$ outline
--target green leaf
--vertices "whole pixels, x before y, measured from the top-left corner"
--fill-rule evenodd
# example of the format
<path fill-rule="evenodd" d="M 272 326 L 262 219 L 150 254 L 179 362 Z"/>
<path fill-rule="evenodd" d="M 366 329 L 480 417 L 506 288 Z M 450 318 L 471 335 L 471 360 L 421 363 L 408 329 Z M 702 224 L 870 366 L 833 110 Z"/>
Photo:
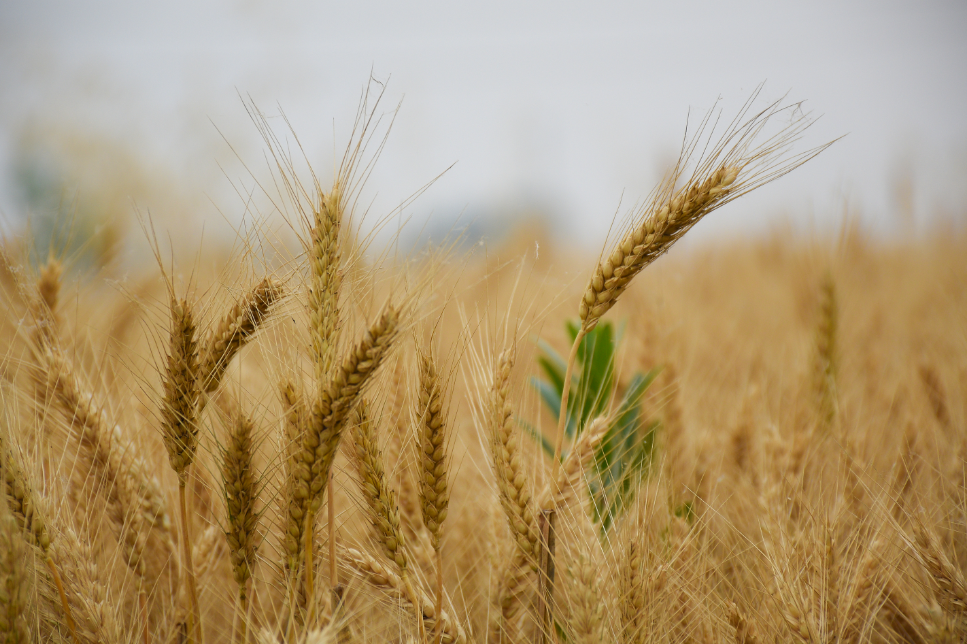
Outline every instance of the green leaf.
<path fill-rule="evenodd" d="M 544 340 L 538 339 L 538 346 L 543 355 L 538 357 L 538 361 L 549 380 L 555 385 L 559 392 L 563 392 L 563 383 L 566 370 L 566 360 L 559 354 Z"/>
<path fill-rule="evenodd" d="M 561 393 L 555 389 L 552 383 L 533 377 L 529 377 L 529 382 L 538 392 L 545 404 L 557 420 L 559 417 L 561 402 Z"/>
<path fill-rule="evenodd" d="M 569 400 L 569 416 L 575 420 L 578 433 L 586 426 L 589 421 L 603 412 L 609 403 L 613 389 L 614 361 L 615 348 L 613 332 L 613 326 L 608 322 L 599 325 L 583 338 L 578 351 L 578 359 L 581 364 L 581 374 L 577 392 L 572 391 L 573 405 Z"/>
<path fill-rule="evenodd" d="M 518 417 L 516 421 L 526 434 L 539 441 L 544 452 L 553 459 L 555 450 L 555 446 L 543 433 L 526 421 Z M 563 449 L 562 460 L 566 455 L 567 451 Z"/>

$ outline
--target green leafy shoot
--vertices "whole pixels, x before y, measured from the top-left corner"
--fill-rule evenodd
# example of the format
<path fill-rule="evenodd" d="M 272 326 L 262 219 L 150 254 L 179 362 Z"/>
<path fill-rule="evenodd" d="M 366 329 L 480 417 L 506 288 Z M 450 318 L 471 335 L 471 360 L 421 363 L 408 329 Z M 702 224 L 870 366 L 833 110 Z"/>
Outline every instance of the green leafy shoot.
<path fill-rule="evenodd" d="M 660 369 L 654 369 L 645 374 L 636 373 L 621 395 L 616 412 L 595 455 L 593 476 L 589 477 L 588 486 L 593 505 L 593 518 L 604 534 L 633 499 L 641 479 L 649 474 L 654 457 L 656 433 L 660 424 L 643 418 L 640 403 L 646 390 L 658 374 Z M 615 360 L 618 338 L 611 323 L 605 321 L 588 333 L 579 344 L 575 374 L 571 381 L 565 435 L 572 442 L 591 420 L 605 414 L 612 402 L 615 392 Z M 566 367 L 565 360 L 545 341 L 537 340 L 541 353 L 537 361 L 545 378 L 532 377 L 530 382 L 555 418 L 559 417 Z M 553 458 L 554 442 L 530 424 L 521 422 L 523 429 L 540 443 L 545 452 Z M 569 321 L 566 327 L 572 343 L 578 332 L 578 324 Z"/>

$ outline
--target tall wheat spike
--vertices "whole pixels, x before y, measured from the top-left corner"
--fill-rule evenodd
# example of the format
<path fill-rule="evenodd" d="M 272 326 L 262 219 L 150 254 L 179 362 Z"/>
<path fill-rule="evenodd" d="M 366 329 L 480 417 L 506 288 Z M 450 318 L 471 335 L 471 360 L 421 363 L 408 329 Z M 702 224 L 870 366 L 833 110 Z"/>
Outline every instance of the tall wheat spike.
<path fill-rule="evenodd" d="M 244 642 L 247 636 L 248 606 L 248 588 L 256 558 L 258 542 L 258 523 L 259 515 L 256 508 L 258 493 L 257 473 L 254 467 L 254 450 L 253 441 L 255 430 L 254 422 L 235 404 L 229 416 L 229 437 L 224 449 L 221 471 L 227 522 L 225 535 L 228 543 L 233 575 L 238 588 L 238 613 L 240 621 L 238 640 Z"/>

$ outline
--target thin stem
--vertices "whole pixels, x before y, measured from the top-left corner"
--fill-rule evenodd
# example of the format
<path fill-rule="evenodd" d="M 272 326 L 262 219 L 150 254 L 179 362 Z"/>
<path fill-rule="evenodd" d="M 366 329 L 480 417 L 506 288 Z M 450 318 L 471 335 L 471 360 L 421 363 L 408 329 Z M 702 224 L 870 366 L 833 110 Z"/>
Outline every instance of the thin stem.
<path fill-rule="evenodd" d="M 561 406 L 559 414 L 557 442 L 555 448 L 554 460 L 560 468 L 562 449 L 566 431 L 568 402 L 573 369 L 581 342 L 586 334 L 586 330 L 582 327 L 579 331 L 574 341 L 568 358 L 562 391 L 561 400 Z"/>
<path fill-rule="evenodd" d="M 330 588 L 335 592 L 339 583 L 336 562 L 336 545 L 335 522 L 334 497 L 334 476 L 331 470 L 327 481 L 328 495 L 327 507 L 328 517 L 329 545 Z"/>
<path fill-rule="evenodd" d="M 554 553 L 556 540 L 554 523 L 557 510 L 551 509 L 542 510 L 539 519 L 539 564 L 538 617 L 540 624 L 540 642 L 556 641 L 553 630 L 553 597 L 555 570 Z"/>
<path fill-rule="evenodd" d="M 417 620 L 419 635 L 419 641 L 423 644 L 427 644 L 427 638 L 420 596 L 417 594 L 408 574 L 404 569 L 402 577 L 406 591 L 415 610 Z M 440 616 L 436 615 L 437 620 L 440 621 Z"/>
<path fill-rule="evenodd" d="M 46 560 L 47 565 L 51 572 L 53 580 L 57 589 L 64 612 L 68 627 L 70 631 L 75 644 L 80 644 L 76 630 L 75 622 L 67 599 L 65 590 L 57 568 L 52 559 L 48 556 Z"/>
<path fill-rule="evenodd" d="M 313 589 L 313 540 L 312 536 L 314 521 L 314 513 L 310 502 L 306 512 L 306 524 L 304 528 L 305 572 L 305 588 L 307 608 L 307 619 L 306 623 L 310 624 L 313 617 L 314 600 Z"/>
<path fill-rule="evenodd" d="M 442 551 L 437 547 L 436 554 L 436 567 L 437 571 L 436 586 L 436 599 L 435 608 L 436 621 L 435 629 L 434 644 L 440 644 L 443 632 L 442 613 L 443 587 L 443 568 Z"/>
<path fill-rule="evenodd" d="M 246 589 L 244 585 L 239 587 L 238 606 L 238 610 L 240 622 L 237 631 L 237 640 L 243 644 L 247 643 L 248 602 Z"/>
<path fill-rule="evenodd" d="M 144 588 L 144 581 L 143 578 L 139 581 L 139 588 L 138 592 L 139 598 L 139 604 L 141 616 L 143 641 L 144 644 L 150 644 L 150 638 L 148 620 L 147 598 Z"/>
<path fill-rule="evenodd" d="M 188 644 L 201 640 L 197 636 L 196 629 L 200 630 L 200 614 L 196 582 L 194 574 L 191 550 L 187 506 L 186 481 L 181 481 L 179 487 L 179 501 L 181 517 L 183 554 L 186 565 L 187 579 L 192 609 L 189 617 Z M 188 472 L 186 469 L 186 480 Z"/>

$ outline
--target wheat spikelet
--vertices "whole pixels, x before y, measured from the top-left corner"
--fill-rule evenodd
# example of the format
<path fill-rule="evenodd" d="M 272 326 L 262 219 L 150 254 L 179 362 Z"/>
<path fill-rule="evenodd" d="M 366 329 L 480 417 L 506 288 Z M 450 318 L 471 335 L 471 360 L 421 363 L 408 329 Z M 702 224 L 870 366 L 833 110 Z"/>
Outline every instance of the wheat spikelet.
<path fill-rule="evenodd" d="M 361 400 L 351 416 L 350 422 L 355 449 L 355 460 L 357 467 L 360 487 L 367 504 L 370 518 L 378 544 L 387 558 L 395 563 L 401 574 L 405 574 L 407 567 L 407 557 L 405 540 L 402 532 L 395 492 L 387 484 L 384 469 L 382 453 L 379 448 L 375 421 L 371 418 L 368 406 L 365 400 Z"/>
<path fill-rule="evenodd" d="M 297 584 L 296 578 L 303 555 L 302 529 L 307 509 L 308 495 L 296 493 L 301 483 L 299 471 L 303 456 L 302 449 L 309 423 L 309 412 L 302 392 L 292 381 L 286 380 L 280 388 L 285 424 L 284 442 L 282 451 L 285 456 L 282 489 L 282 524 L 285 528 L 283 543 L 285 554 L 283 565 L 291 584 Z"/>
<path fill-rule="evenodd" d="M 494 588 L 492 592 L 493 604 L 488 633 L 488 643 L 499 644 L 503 642 L 518 642 L 521 634 L 521 621 L 526 595 L 531 586 L 532 570 L 521 550 L 513 543 L 513 552 L 498 568 Z"/>
<path fill-rule="evenodd" d="M 162 435 L 172 469 L 178 474 L 180 486 L 184 486 L 187 480 L 186 470 L 194 460 L 198 440 L 197 409 L 199 395 L 198 384 L 198 353 L 194 317 L 186 299 L 171 301 L 172 325 L 170 335 L 170 344 L 164 380 L 164 396 L 161 408 L 162 424 Z"/>
<path fill-rule="evenodd" d="M 622 625 L 620 633 L 622 644 L 638 644 L 645 641 L 646 633 L 646 598 L 644 561 L 642 555 L 642 546 L 639 542 L 636 534 L 631 534 L 627 541 L 627 547 L 621 562 L 619 572 L 619 592 L 620 614 Z"/>
<path fill-rule="evenodd" d="M 255 508 L 258 495 L 257 477 L 253 462 L 254 450 L 253 446 L 254 422 L 237 408 L 232 414 L 229 421 L 229 439 L 224 450 L 221 471 L 227 522 L 225 534 L 229 547 L 229 552 L 234 578 L 238 586 L 238 597 L 243 608 L 242 615 L 247 601 L 247 587 L 256 559 L 258 520 L 259 516 Z"/>
<path fill-rule="evenodd" d="M 816 394 L 822 424 L 826 429 L 830 428 L 834 422 L 838 407 L 838 399 L 836 382 L 838 367 L 837 331 L 839 315 L 835 284 L 831 273 L 827 272 L 821 284 L 820 311 L 816 336 L 816 361 L 815 368 Z"/>
<path fill-rule="evenodd" d="M 248 293 L 231 308 L 209 334 L 201 353 L 199 372 L 201 376 L 201 391 L 205 393 L 214 392 L 218 387 L 231 360 L 258 330 L 268 316 L 270 308 L 280 299 L 283 293 L 281 284 L 272 277 L 265 277 Z"/>
<path fill-rule="evenodd" d="M 604 609 L 598 575 L 598 566 L 587 556 L 582 553 L 573 564 L 567 568 L 571 588 L 570 597 L 570 624 L 573 641 L 584 644 L 597 644 L 603 640 L 602 635 Z"/>
<path fill-rule="evenodd" d="M 125 635 L 115 616 L 116 599 L 110 592 L 100 570 L 94 553 L 89 542 L 80 538 L 70 525 L 61 525 L 51 549 L 52 557 L 63 574 L 64 585 L 76 620 L 77 634 L 81 642 L 87 644 L 119 644 L 124 641 Z"/>
<path fill-rule="evenodd" d="M 30 617 L 29 602 L 30 592 L 30 561 L 26 544 L 23 539 L 21 530 L 7 506 L 8 498 L 5 493 L 4 498 L 0 498 L 0 644 L 27 644 L 31 641 L 29 629 Z"/>
<path fill-rule="evenodd" d="M 438 372 L 431 354 L 427 352 L 419 355 L 420 378 L 419 399 L 421 457 L 422 473 L 420 484 L 420 501 L 423 523 L 429 532 L 434 549 L 439 551 L 442 525 L 447 516 L 449 499 L 447 475 L 446 432 L 446 411 L 443 398 L 445 390 L 445 383 Z"/>
<path fill-rule="evenodd" d="M 451 618 L 447 612 L 441 611 L 438 616 L 431 600 L 421 589 L 411 593 L 404 578 L 389 569 L 368 553 L 353 549 L 345 549 L 342 554 L 347 564 L 373 586 L 389 591 L 398 598 L 411 605 L 420 613 L 427 627 L 427 632 L 438 626 L 442 635 L 442 643 L 447 644 L 459 644 L 467 641 L 467 637 L 462 627 Z"/>
<path fill-rule="evenodd" d="M 309 258 L 311 278 L 308 299 L 312 353 L 316 368 L 316 376 L 320 387 L 324 386 L 330 375 L 339 328 L 338 301 L 341 282 L 340 269 L 340 241 L 339 236 L 343 213 L 342 190 L 338 182 L 328 194 L 319 194 L 318 203 L 314 210 L 314 225 L 310 232 Z"/>
<path fill-rule="evenodd" d="M 754 626 L 749 622 L 747 618 L 739 609 L 735 602 L 730 604 L 729 623 L 734 632 L 734 638 L 735 644 L 758 644 L 759 640 L 756 634 Z"/>
<path fill-rule="evenodd" d="M 538 538 L 537 523 L 528 479 L 523 467 L 519 432 L 515 431 L 512 407 L 509 399 L 510 379 L 514 361 L 514 349 L 508 349 L 498 357 L 490 392 L 489 418 L 494 465 L 501 502 L 515 540 L 531 567 L 536 566 L 538 551 Z"/>
<path fill-rule="evenodd" d="M 389 304 L 343 361 L 329 382 L 323 395 L 313 404 L 311 420 L 303 445 L 303 462 L 300 468 L 301 483 L 297 493 L 306 495 L 313 513 L 321 507 L 322 496 L 342 433 L 344 420 L 358 400 L 360 392 L 392 347 L 400 326 L 400 310 Z"/>
<path fill-rule="evenodd" d="M 36 285 L 36 298 L 29 301 L 36 327 L 35 328 L 34 337 L 40 346 L 49 346 L 56 342 L 59 326 L 58 303 L 62 282 L 63 266 L 58 260 L 51 258 L 40 269 Z"/>
<path fill-rule="evenodd" d="M 936 536 L 932 530 L 927 527 L 922 518 L 918 517 L 914 527 L 915 533 L 915 552 L 934 581 L 940 589 L 940 599 L 944 609 L 955 615 L 967 616 L 967 583 L 962 572 L 949 559 L 942 549 Z"/>

